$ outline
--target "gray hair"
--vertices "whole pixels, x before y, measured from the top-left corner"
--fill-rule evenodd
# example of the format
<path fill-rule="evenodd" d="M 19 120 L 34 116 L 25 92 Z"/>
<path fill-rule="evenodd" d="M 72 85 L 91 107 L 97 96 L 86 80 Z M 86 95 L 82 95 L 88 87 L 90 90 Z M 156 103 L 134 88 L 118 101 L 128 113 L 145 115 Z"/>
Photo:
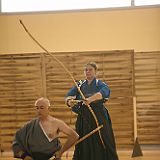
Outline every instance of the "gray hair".
<path fill-rule="evenodd" d="M 47 103 L 47 106 L 50 106 L 50 102 L 47 98 L 41 97 L 42 98 L 38 98 L 35 102 L 35 107 L 39 101 L 43 101 L 46 105 Z"/>

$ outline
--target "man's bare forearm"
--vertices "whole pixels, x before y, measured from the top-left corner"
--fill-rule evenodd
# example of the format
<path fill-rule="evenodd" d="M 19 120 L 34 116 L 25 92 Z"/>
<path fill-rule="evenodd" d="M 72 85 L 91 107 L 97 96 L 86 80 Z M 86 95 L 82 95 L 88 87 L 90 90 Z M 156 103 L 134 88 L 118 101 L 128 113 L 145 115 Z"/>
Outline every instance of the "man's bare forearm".
<path fill-rule="evenodd" d="M 78 140 L 79 136 L 74 130 L 73 133 L 69 135 L 68 136 L 67 140 L 63 146 L 62 146 L 61 150 L 56 153 L 56 157 L 59 158 L 61 158 L 62 154 L 70 148 L 71 148 L 73 144 L 76 144 L 74 143 Z"/>
<path fill-rule="evenodd" d="M 71 147 L 72 147 L 73 144 L 77 141 L 79 137 L 77 133 L 75 133 L 69 136 L 68 137 L 67 141 L 66 141 L 61 150 L 61 154 L 62 154 L 66 151 Z"/>

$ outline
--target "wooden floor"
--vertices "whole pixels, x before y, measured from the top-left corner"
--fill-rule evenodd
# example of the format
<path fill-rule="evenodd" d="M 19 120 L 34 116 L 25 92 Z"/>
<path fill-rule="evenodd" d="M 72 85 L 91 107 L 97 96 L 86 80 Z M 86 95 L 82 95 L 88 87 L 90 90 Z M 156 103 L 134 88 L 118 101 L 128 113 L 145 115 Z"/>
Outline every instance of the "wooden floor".
<path fill-rule="evenodd" d="M 143 156 L 136 157 L 132 158 L 131 155 L 132 157 L 132 150 L 128 150 L 124 149 L 122 150 L 118 150 L 119 160 L 160 160 L 160 149 L 146 149 L 142 150 Z M 17 160 L 19 159 L 12 158 L 12 153 L 8 152 L 10 153 L 5 153 L 1 154 L 0 159 L 1 160 Z M 68 151 L 68 158 L 66 157 L 66 153 L 62 159 L 63 160 L 71 160 L 72 158 L 72 154 L 74 153 L 70 151 L 69 153 Z"/>

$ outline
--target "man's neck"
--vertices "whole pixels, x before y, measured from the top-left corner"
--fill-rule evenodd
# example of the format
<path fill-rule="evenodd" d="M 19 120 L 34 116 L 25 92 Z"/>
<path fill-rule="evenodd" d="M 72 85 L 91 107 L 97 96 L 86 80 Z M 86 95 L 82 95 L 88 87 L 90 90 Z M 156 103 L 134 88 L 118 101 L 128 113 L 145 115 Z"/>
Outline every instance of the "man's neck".
<path fill-rule="evenodd" d="M 44 121 L 48 121 L 49 119 L 49 115 L 45 116 L 39 117 L 39 119 L 41 122 Z"/>

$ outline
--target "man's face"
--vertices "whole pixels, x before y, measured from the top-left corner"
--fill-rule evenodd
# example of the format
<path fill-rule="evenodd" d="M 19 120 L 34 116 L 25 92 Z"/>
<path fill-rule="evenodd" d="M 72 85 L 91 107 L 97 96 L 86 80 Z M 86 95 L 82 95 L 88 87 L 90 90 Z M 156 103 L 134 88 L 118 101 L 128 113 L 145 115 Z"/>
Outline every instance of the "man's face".
<path fill-rule="evenodd" d="M 36 103 L 36 108 L 38 116 L 41 116 L 39 117 L 43 116 L 47 116 L 49 112 L 49 107 L 47 103 L 45 101 L 41 100 Z"/>
<path fill-rule="evenodd" d="M 90 65 L 87 65 L 85 68 L 84 73 L 86 77 L 88 80 L 92 80 L 96 75 L 96 71 L 95 68 Z"/>

